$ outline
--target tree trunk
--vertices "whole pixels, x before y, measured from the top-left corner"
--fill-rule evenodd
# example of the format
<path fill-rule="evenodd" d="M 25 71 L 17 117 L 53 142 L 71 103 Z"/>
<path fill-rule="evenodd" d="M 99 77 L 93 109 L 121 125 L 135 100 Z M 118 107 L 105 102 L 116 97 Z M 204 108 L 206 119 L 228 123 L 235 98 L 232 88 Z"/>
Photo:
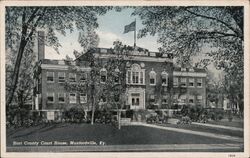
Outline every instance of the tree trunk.
<path fill-rule="evenodd" d="M 92 126 L 94 123 L 94 119 L 95 107 L 94 93 L 94 85 L 91 85 L 91 96 L 92 100 L 91 98 L 92 106 L 92 111 L 91 122 Z"/>
<path fill-rule="evenodd" d="M 118 110 L 118 128 L 120 131 L 121 127 L 121 112 L 119 108 Z"/>
<path fill-rule="evenodd" d="M 15 91 L 17 87 L 18 81 L 19 73 L 21 62 L 25 47 L 27 43 L 27 41 L 23 38 L 22 37 L 20 44 L 19 51 L 18 49 L 18 54 L 16 60 L 13 74 L 12 79 L 10 90 L 10 92 L 9 92 L 6 106 L 8 107 L 11 103 L 13 99 Z"/>

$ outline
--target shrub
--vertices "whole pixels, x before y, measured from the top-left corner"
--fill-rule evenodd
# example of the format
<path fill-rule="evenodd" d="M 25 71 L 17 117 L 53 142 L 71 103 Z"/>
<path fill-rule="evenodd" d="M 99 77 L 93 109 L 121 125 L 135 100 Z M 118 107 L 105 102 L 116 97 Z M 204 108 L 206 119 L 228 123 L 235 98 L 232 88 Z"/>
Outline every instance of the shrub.
<path fill-rule="evenodd" d="M 190 118 L 191 117 L 185 116 L 181 118 L 177 123 L 178 124 L 191 124 L 192 122 Z"/>
<path fill-rule="evenodd" d="M 66 122 L 70 122 L 75 123 L 83 122 L 85 118 L 85 113 L 83 109 L 75 108 L 77 107 L 74 107 L 70 108 L 70 109 L 63 112 L 63 117 L 62 117 Z"/>
<path fill-rule="evenodd" d="M 190 118 L 191 121 L 200 122 L 206 122 L 208 118 L 208 114 L 207 110 L 199 106 L 183 106 L 181 110 L 181 116 L 184 117 L 186 116 Z M 212 117 L 214 117 L 213 114 Z"/>
<path fill-rule="evenodd" d="M 156 115 L 157 116 L 151 115 L 150 116 L 146 118 L 146 122 L 149 123 L 157 123 L 159 120 L 158 116 Z"/>
<path fill-rule="evenodd" d="M 126 111 L 126 116 L 127 118 L 131 118 L 132 120 L 133 116 L 133 110 L 130 110 Z"/>

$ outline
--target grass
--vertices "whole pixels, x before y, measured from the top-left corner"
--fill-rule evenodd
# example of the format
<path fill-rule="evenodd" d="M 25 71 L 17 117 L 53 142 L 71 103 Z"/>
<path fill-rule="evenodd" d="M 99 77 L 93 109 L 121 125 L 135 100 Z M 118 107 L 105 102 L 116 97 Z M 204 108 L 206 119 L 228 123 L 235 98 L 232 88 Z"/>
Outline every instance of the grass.
<path fill-rule="evenodd" d="M 207 123 L 212 124 L 226 126 L 235 127 L 239 128 L 243 128 L 244 122 L 242 121 L 235 121 L 233 120 L 232 122 L 226 121 L 210 121 Z"/>
<path fill-rule="evenodd" d="M 219 134 L 233 136 L 239 137 L 243 137 L 244 134 L 243 131 L 237 131 L 225 129 L 212 127 L 197 125 L 193 124 L 187 125 L 189 124 L 183 124 L 179 125 L 173 124 L 159 124 L 159 125 L 168 127 L 172 127 L 177 128 L 190 130 L 195 131 L 205 132 Z"/>
<path fill-rule="evenodd" d="M 102 141 L 109 145 L 118 145 L 141 144 L 215 144 L 232 143 L 236 143 L 229 140 L 225 140 L 194 135 L 163 130 L 140 126 L 124 126 L 119 130 L 111 125 L 97 124 L 93 125 L 87 124 L 67 124 L 60 124 L 46 125 L 48 126 L 41 125 L 34 127 L 25 128 L 12 130 L 12 131 L 7 130 L 7 146 L 12 146 L 12 141 L 93 141 L 97 142 Z"/>

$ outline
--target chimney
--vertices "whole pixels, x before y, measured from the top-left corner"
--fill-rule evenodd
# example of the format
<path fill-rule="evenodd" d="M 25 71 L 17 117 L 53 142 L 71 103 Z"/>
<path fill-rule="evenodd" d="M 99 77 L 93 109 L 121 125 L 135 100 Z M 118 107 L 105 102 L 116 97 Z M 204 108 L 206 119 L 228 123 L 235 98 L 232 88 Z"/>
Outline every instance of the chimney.
<path fill-rule="evenodd" d="M 44 31 L 38 31 L 38 61 L 43 60 L 45 57 L 45 35 Z"/>

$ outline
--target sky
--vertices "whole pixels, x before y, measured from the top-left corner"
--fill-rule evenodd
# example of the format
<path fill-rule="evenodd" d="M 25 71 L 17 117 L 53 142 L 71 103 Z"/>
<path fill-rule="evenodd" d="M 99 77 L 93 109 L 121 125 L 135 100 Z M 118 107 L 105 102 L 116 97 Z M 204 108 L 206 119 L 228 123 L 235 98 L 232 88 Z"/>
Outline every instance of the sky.
<path fill-rule="evenodd" d="M 134 32 L 130 32 L 123 35 L 124 30 L 124 26 L 129 24 L 136 19 L 136 29 L 137 31 L 143 27 L 141 21 L 137 16 L 130 16 L 134 9 L 125 9 L 120 12 L 117 12 L 113 10 L 108 12 L 102 16 L 98 16 L 98 22 L 99 26 L 96 32 L 99 36 L 100 40 L 98 47 L 105 48 L 109 48 L 113 47 L 113 41 L 118 40 L 124 44 L 133 46 L 134 42 Z M 58 35 L 59 42 L 61 43 L 62 47 L 59 48 L 59 55 L 53 48 L 47 47 L 45 49 L 45 58 L 50 59 L 58 59 L 56 60 L 65 59 L 66 55 L 74 59 L 73 51 L 76 50 L 80 52 L 83 50 L 77 40 L 78 38 L 78 31 L 75 30 L 73 33 L 67 32 L 66 36 Z M 147 35 L 148 36 L 138 39 L 137 40 L 136 45 L 140 47 L 148 49 L 150 51 L 158 51 L 158 47 L 161 45 L 157 43 L 157 35 L 153 36 Z M 207 69 L 211 70 L 214 74 L 215 79 L 219 77 L 222 71 L 216 70 L 214 65 L 210 64 Z M 199 60 L 201 56 L 196 56 L 197 60 Z"/>
<path fill-rule="evenodd" d="M 96 31 L 99 36 L 100 40 L 98 47 L 105 48 L 109 48 L 113 47 L 113 43 L 115 40 L 119 40 L 124 44 L 133 46 L 134 40 L 134 32 L 130 32 L 125 34 L 123 34 L 124 28 L 124 26 L 129 24 L 135 20 L 136 18 L 136 29 L 137 31 L 142 28 L 141 20 L 137 17 L 135 16 L 131 16 L 133 9 L 125 9 L 124 11 L 118 12 L 112 10 L 103 16 L 98 16 L 98 21 L 99 27 Z M 70 56 L 70 57 L 74 58 L 73 51 L 73 50 L 82 51 L 82 49 L 80 45 L 77 40 L 78 38 L 78 31 L 75 31 L 72 33 L 67 32 L 66 36 L 58 35 L 59 42 L 61 43 L 62 47 L 59 48 L 59 54 L 54 51 L 53 48 L 47 47 L 46 48 L 45 58 L 52 59 L 64 59 L 66 55 Z M 158 47 L 160 46 L 157 42 L 157 36 L 149 36 L 138 39 L 137 40 L 136 45 L 147 49 L 150 51 L 158 51 Z"/>

